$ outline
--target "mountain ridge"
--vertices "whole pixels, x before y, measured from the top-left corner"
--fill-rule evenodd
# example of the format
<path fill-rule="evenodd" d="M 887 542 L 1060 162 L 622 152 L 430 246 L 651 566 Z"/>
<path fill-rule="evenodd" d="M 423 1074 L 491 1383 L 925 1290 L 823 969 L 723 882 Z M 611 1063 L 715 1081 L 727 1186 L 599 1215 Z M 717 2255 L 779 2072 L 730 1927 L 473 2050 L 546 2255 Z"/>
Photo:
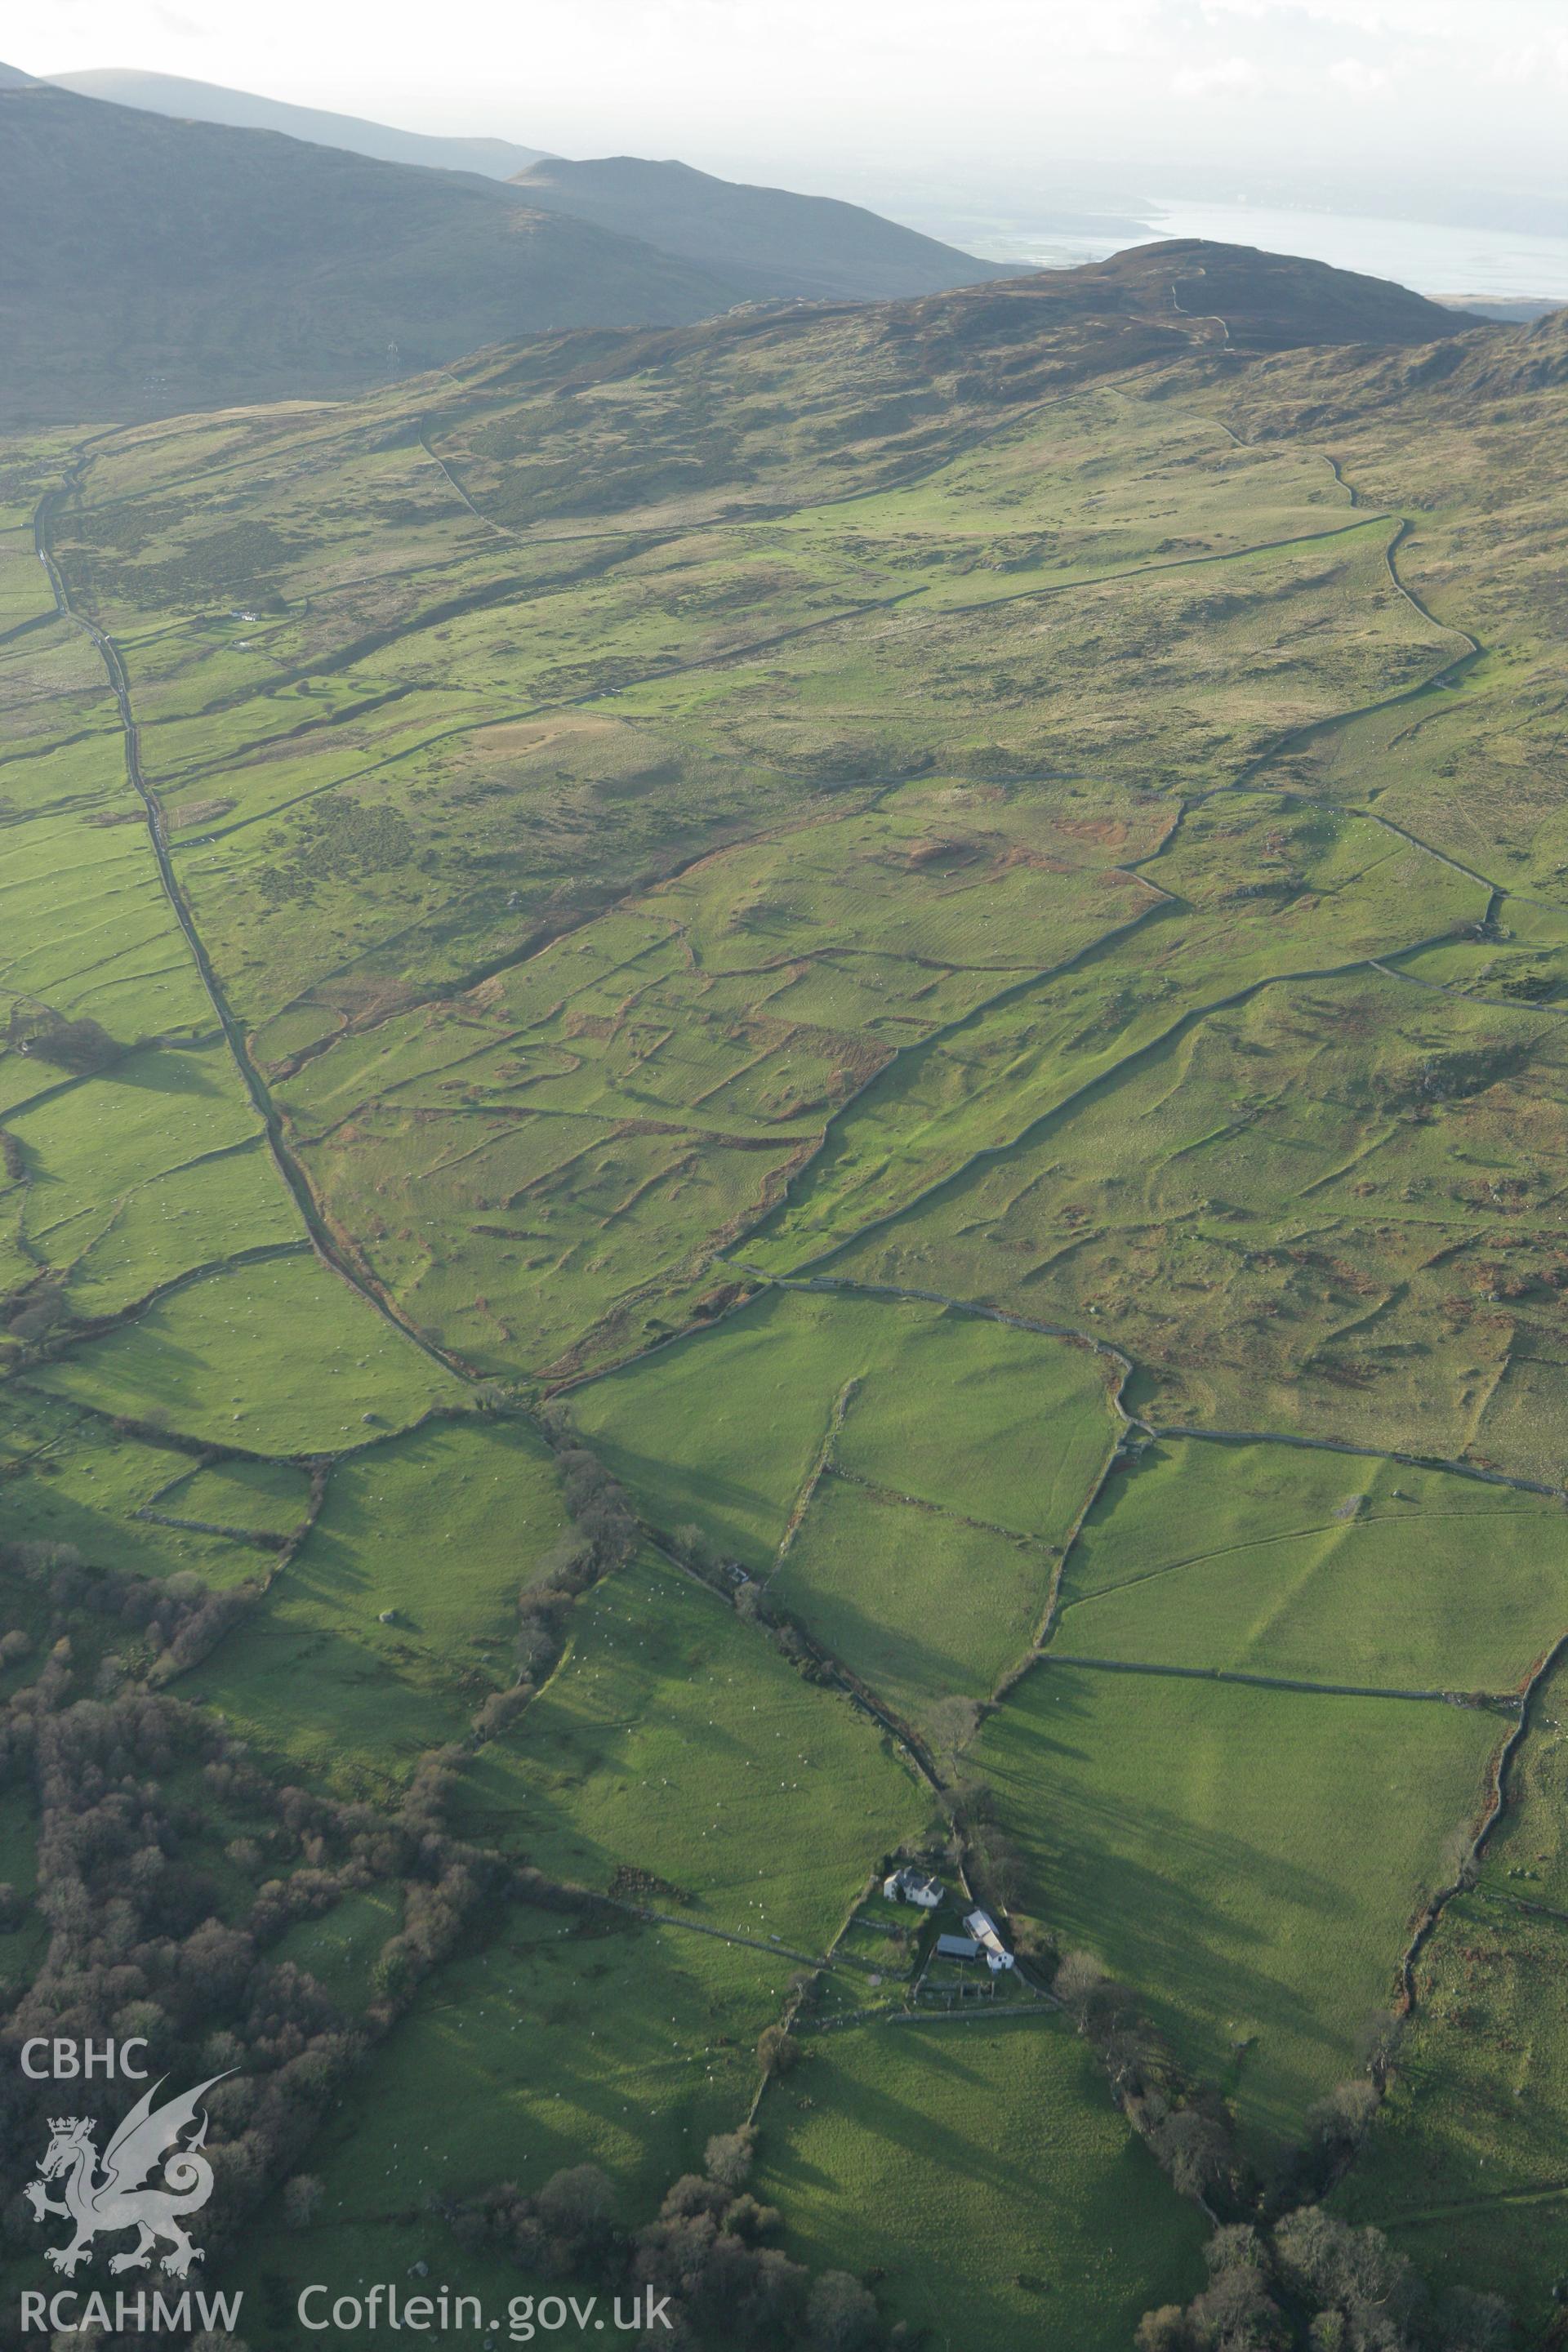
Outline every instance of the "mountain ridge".
<path fill-rule="evenodd" d="M 198 79 L 110 67 L 46 77 L 51 84 L 80 96 L 169 117 L 239 128 L 271 130 L 310 143 L 336 147 L 378 160 L 438 169 L 470 172 L 505 181 L 545 157 L 549 151 L 497 138 L 431 134 L 407 131 L 368 119 L 300 105 Z"/>
<path fill-rule="evenodd" d="M 742 274 L 763 295 L 813 299 L 898 299 L 1015 276 L 1018 266 L 984 260 L 851 203 L 713 176 L 683 163 L 621 155 L 584 161 L 547 158 L 515 175 L 513 182 L 531 200 L 622 234 L 638 234 L 663 250 L 724 272 Z"/>

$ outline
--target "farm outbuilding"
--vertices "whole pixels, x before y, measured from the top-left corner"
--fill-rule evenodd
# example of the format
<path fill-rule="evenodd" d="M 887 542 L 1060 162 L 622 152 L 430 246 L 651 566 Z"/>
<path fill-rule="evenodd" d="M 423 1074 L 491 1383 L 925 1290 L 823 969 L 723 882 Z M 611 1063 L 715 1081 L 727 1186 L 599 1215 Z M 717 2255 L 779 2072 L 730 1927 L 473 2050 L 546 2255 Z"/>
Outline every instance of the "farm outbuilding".
<path fill-rule="evenodd" d="M 999 1930 L 990 1915 L 982 1907 L 976 1906 L 966 1915 L 963 1925 L 984 1952 L 993 1974 L 1015 1967 L 1015 1957 L 1004 1943 Z"/>
<path fill-rule="evenodd" d="M 972 1937 L 950 1934 L 944 1934 L 938 1937 L 935 1949 L 938 1957 L 961 1960 L 974 1960 L 981 1956 L 981 1946 Z"/>

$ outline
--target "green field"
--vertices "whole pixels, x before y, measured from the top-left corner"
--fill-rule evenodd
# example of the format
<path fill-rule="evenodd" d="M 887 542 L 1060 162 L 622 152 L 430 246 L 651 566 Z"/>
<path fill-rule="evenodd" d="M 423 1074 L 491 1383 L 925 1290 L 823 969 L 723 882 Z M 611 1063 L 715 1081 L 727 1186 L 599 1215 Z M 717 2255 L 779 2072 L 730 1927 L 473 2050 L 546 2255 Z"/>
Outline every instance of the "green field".
<path fill-rule="evenodd" d="M 364 1444 L 369 1431 L 416 1423 L 434 1408 L 461 1403 L 460 1385 L 379 1319 L 371 1307 L 307 1253 L 216 1276 L 173 1293 L 124 1328 L 79 1349 L 40 1376 L 39 1385 L 64 1399 L 221 1444 L 233 1443 L 272 1456 L 330 1454 Z M 225 1395 L 215 1394 L 214 1381 L 228 1384 Z"/>
<path fill-rule="evenodd" d="M 486 2296 L 489 2313 L 520 2294 L 548 2292 L 555 2283 L 487 2256 L 456 2252 L 445 2231 L 423 2213 L 429 2196 L 473 2196 L 503 2179 L 536 2188 L 560 2168 L 595 2162 L 609 2176 L 628 2222 L 649 2211 L 679 2174 L 700 2167 L 707 2137 L 729 2127 L 751 2097 L 755 2033 L 776 2010 L 783 1979 L 773 1962 L 671 1929 L 584 1937 L 552 1913 L 510 1910 L 494 1938 L 446 1970 L 438 1993 L 422 2000 L 368 2067 L 314 2151 L 324 2200 L 310 2228 L 290 2234 L 275 2212 L 268 2244 L 236 2274 L 256 2302 L 267 2272 L 291 2281 L 289 2301 L 310 2280 L 404 2276 L 414 2259 L 428 2259 L 433 2280 Z M 578 2347 L 595 2339 L 569 2326 L 557 2340 Z M 342 2341 L 369 2344 L 384 2336 L 347 2330 Z"/>
<path fill-rule="evenodd" d="M 1561 1633 L 1565 1601 L 1563 1507 L 1555 1500 L 1377 1458 L 1269 1446 L 1173 1440 L 1148 1450 L 1134 1468 L 1112 1478 L 1087 1521 L 1064 1583 L 1054 1646 L 1065 1654 L 1393 1688 L 1507 1692 L 1516 1689 Z"/>
<path fill-rule="evenodd" d="M 1105 1404 L 1106 1379 L 1093 1356 L 991 1320 L 944 1312 L 926 1303 L 772 1291 L 710 1334 L 680 1342 L 630 1370 L 573 1394 L 574 1423 L 602 1446 L 606 1461 L 668 1525 L 681 1498 L 694 1498 L 713 1538 L 758 1572 L 772 1565 L 794 1509 L 831 1433 L 833 1466 L 842 1475 L 1044 1541 L 1063 1535 L 1103 1460 L 1114 1428 Z M 977 1441 L 994 1433 L 995 1456 L 982 1456 Z M 851 1391 L 836 1424 L 835 1406 Z"/>
<path fill-rule="evenodd" d="M 925 1825 L 930 1805 L 881 1731 L 842 1696 L 805 1682 L 713 1595 L 665 1570 L 629 1569 L 583 1603 L 571 1651 L 515 1734 L 489 1746 L 466 1779 L 462 1824 L 560 1879 L 620 1894 L 629 1873 L 654 1879 L 653 1906 L 812 1958 L 827 1950 L 851 1904 L 889 1848 Z"/>
<path fill-rule="evenodd" d="M 1058 2020 L 870 2027 L 812 2039 L 805 2063 L 767 2095 L 762 2110 L 763 2191 L 789 2216 L 788 2249 L 827 2266 L 871 2264 L 885 2272 L 885 2302 L 911 2326 L 942 2334 L 960 2307 L 977 2338 L 1124 2352 L 1142 2310 L 1194 2291 L 1201 2231 L 1111 2105 L 1091 2055 Z"/>
<path fill-rule="evenodd" d="M 430 1422 L 413 1433 L 365 1448 L 338 1468 L 293 1581 L 328 1621 L 395 1612 L 400 1634 L 433 1650 L 493 1649 L 503 1662 L 518 1595 L 566 1524 L 547 1449 L 523 1423 L 465 1418 Z"/>
<path fill-rule="evenodd" d="M 1069 1119 L 1048 1112 L 1022 1138 L 933 1192 L 905 1216 L 834 1255 L 834 1270 L 849 1277 L 973 1297 L 1078 1327 L 1091 1314 L 1115 1331 L 1142 1369 L 1142 1396 L 1159 1423 L 1289 1431 L 1469 1460 L 1562 1486 L 1566 1474 L 1556 1402 L 1562 1353 L 1552 1306 L 1563 1237 L 1556 1200 L 1561 1136 L 1552 1100 L 1562 1024 L 1538 1010 L 1470 1003 L 1402 983 L 1386 972 L 1269 989 L 1188 1026 L 1089 1087 Z"/>
<path fill-rule="evenodd" d="M 300 1469 L 290 1464 L 236 1457 L 178 1476 L 158 1493 L 157 1507 L 167 1516 L 287 1537 L 306 1522 L 310 1506 L 310 1482 Z"/>
<path fill-rule="evenodd" d="M 595 2160 L 619 2182 L 628 2220 L 647 2210 L 677 2175 L 700 2164 L 704 2142 L 750 2100 L 753 2042 L 783 1996 L 784 1971 L 763 1953 L 742 1953 L 699 1936 L 627 1926 L 624 1933 L 584 1936 L 554 1914 L 513 1910 L 484 1951 L 459 1960 L 437 1995 L 419 2004 L 347 2108 L 327 2151 L 328 2209 L 336 2228 L 363 2226 L 423 2199 L 434 2189 L 470 2195 L 501 2178 L 542 2180 L 564 2165 Z"/>
<path fill-rule="evenodd" d="M 1497 1717 L 1427 1704 L 1261 1690 L 1150 1675 L 1098 1672 L 1048 1662 L 1035 1669 L 986 1726 L 975 1752 L 1022 1857 L 1018 1906 L 1048 1925 L 1064 1949 L 1086 1948 L 1134 1987 L 1194 2073 L 1225 2084 L 1258 2147 L 1276 2147 L 1300 2135 L 1308 2106 L 1357 2070 L 1358 2036 L 1393 1998 L 1394 1966 L 1422 1904 L 1448 1880 L 1482 1802 L 1484 1772 L 1507 1727 Z"/>
<path fill-rule="evenodd" d="M 410 1434 L 363 1445 L 332 1470 L 321 1507 L 290 1564 L 239 1640 L 230 1641 L 190 1678 L 188 1695 L 217 1706 L 286 1765 L 324 1774 L 342 1793 L 384 1793 L 426 1750 L 463 1736 L 484 1698 L 512 1681 L 516 1601 L 566 1525 L 548 1451 L 524 1425 L 468 1417 L 433 1421 Z M 212 1486 L 219 1473 L 200 1472 L 192 1487 Z"/>
<path fill-rule="evenodd" d="M 1062 1545 L 1115 1440 L 1104 1369 L 1095 1357 L 1030 1332 L 911 1302 L 772 1291 L 722 1325 L 573 1396 L 575 1421 L 666 1529 L 689 1519 L 715 1544 L 733 1552 L 766 1591 L 893 1707 L 917 1718 L 950 1696 L 981 1698 L 1030 1645 L 1047 1608 Z"/>
<path fill-rule="evenodd" d="M 17 1387 L 9 1400 L 4 1458 L 7 1529 L 13 1540 L 70 1545 L 96 1568 L 120 1567 L 155 1576 L 188 1570 L 216 1584 L 237 1580 L 263 1566 L 261 1553 L 211 1528 L 281 1531 L 298 1523 L 308 1502 L 308 1480 L 294 1466 L 230 1456 L 218 1466 L 197 1468 L 200 1457 L 119 1431 L 106 1417 Z M 169 1525 L 170 1521 L 205 1521 L 207 1526 Z"/>

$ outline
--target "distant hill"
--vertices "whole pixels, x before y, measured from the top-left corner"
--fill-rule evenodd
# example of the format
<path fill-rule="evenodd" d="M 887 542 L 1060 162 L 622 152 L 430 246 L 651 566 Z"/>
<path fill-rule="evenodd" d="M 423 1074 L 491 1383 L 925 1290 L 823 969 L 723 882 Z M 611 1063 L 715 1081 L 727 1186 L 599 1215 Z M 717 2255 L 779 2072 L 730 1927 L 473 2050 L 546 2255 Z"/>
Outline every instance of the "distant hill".
<path fill-rule="evenodd" d="M 1437 298 L 1444 306 L 1467 311 L 1472 316 L 1508 325 L 1526 325 L 1560 311 L 1564 306 L 1561 299 L 1542 298 L 1444 297 Z"/>
<path fill-rule="evenodd" d="M 21 88 L 29 86 L 35 79 L 0 61 L 0 89 Z"/>
<path fill-rule="evenodd" d="M 832 299 L 898 299 L 1016 275 L 1017 265 L 984 261 L 852 204 L 718 178 L 681 163 L 621 156 L 584 163 L 551 158 L 518 173 L 515 183 L 531 201 L 622 234 L 639 236 L 667 251 L 747 280 L 759 293 Z"/>
<path fill-rule="evenodd" d="M 1475 327 L 1476 317 L 1387 280 L 1343 270 L 1320 261 L 1198 239 L 1168 239 L 1132 247 L 1099 264 L 1062 274 L 1063 284 L 1093 304 L 1121 296 L 1142 314 L 1220 321 L 1229 341 L 1250 351 L 1297 348 L 1312 344 L 1400 344 L 1429 341 Z"/>
<path fill-rule="evenodd" d="M 492 138 L 433 136 L 402 130 L 355 117 L 304 107 L 197 80 L 125 68 L 101 68 L 47 77 L 54 85 L 84 96 L 163 115 L 235 127 L 270 130 L 303 141 L 389 162 L 471 173 L 505 181 L 536 162 L 547 152 Z"/>
<path fill-rule="evenodd" d="M 416 170 L 258 131 L 172 120 L 25 80 L 0 91 L 0 417 L 16 420 L 121 418 L 358 388 L 551 326 L 677 323 L 727 309 L 748 290 L 686 261 L 579 220 L 528 205 L 514 188 L 476 176 Z"/>

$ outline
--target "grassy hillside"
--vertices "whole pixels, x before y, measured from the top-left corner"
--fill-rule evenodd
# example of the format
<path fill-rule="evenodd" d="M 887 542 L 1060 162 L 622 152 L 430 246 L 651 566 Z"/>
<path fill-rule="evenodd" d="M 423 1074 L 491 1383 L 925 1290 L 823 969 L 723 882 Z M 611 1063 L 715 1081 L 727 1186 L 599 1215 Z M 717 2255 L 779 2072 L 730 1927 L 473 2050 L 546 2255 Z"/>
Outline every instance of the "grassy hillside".
<path fill-rule="evenodd" d="M 291 2341 L 288 2281 L 404 2266 L 542 2292 L 542 2243 L 515 2201 L 464 2202 L 591 2158 L 628 2227 L 759 2105 L 753 2182 L 784 2258 L 870 2272 L 885 2320 L 925 2324 L 954 2288 L 998 2351 L 1127 2340 L 1140 2310 L 1191 2294 L 1205 2193 L 1242 2213 L 1280 2176 L 1328 2185 L 1322 2099 L 1365 2128 L 1334 2205 L 1382 2223 L 1444 2283 L 1516 2295 L 1525 2341 L 1551 2324 L 1562 2033 L 1553 1966 L 1568 1379 L 1562 1013 L 1568 993 L 1561 325 L 1474 330 L 1395 289 L 1240 251 L 1153 247 L 1096 269 L 878 305 L 549 334 L 359 398 L 9 441 L 0 470 L 0 664 L 8 926 L 0 1013 L 0 1463 L 8 1514 L 0 1695 L 71 1777 L 6 1790 L 7 1980 L 37 2003 L 176 1895 L 146 1966 L 174 2065 L 242 2033 L 242 2084 L 213 2116 L 257 2352 Z M 89 1809 L 110 1764 L 133 1776 L 179 1873 L 60 1833 L 58 1786 Z M 198 2018 L 175 1984 L 204 1909 L 255 1941 L 259 1979 Z M 931 1954 L 963 1884 L 985 1895 L 1022 1958 L 1004 1981 Z M 923 1925 L 877 1890 L 900 1851 L 943 1878 L 948 1907 Z M 1240 2172 L 1193 2170 L 1172 2145 L 1229 2113 Z M 302 2082 L 329 2086 L 288 2143 L 274 2121 Z M 315 2055 L 281 2090 L 284 2010 Z"/>
<path fill-rule="evenodd" d="M 1095 2083 L 1091 2062 L 1058 2020 L 1035 2023 L 979 2023 L 956 2033 L 931 2023 L 900 2034 L 865 2028 L 820 2042 L 805 2069 L 768 2095 L 765 2192 L 793 2214 L 796 2241 L 835 2260 L 843 2243 L 841 2211 L 855 2210 L 863 2259 L 883 2273 L 886 2301 L 912 2327 L 940 2331 L 956 2299 L 990 2342 L 1068 2342 L 1086 2352 L 1124 2352 L 1140 2313 L 1156 2294 L 1195 2283 L 1197 2231 Z"/>

